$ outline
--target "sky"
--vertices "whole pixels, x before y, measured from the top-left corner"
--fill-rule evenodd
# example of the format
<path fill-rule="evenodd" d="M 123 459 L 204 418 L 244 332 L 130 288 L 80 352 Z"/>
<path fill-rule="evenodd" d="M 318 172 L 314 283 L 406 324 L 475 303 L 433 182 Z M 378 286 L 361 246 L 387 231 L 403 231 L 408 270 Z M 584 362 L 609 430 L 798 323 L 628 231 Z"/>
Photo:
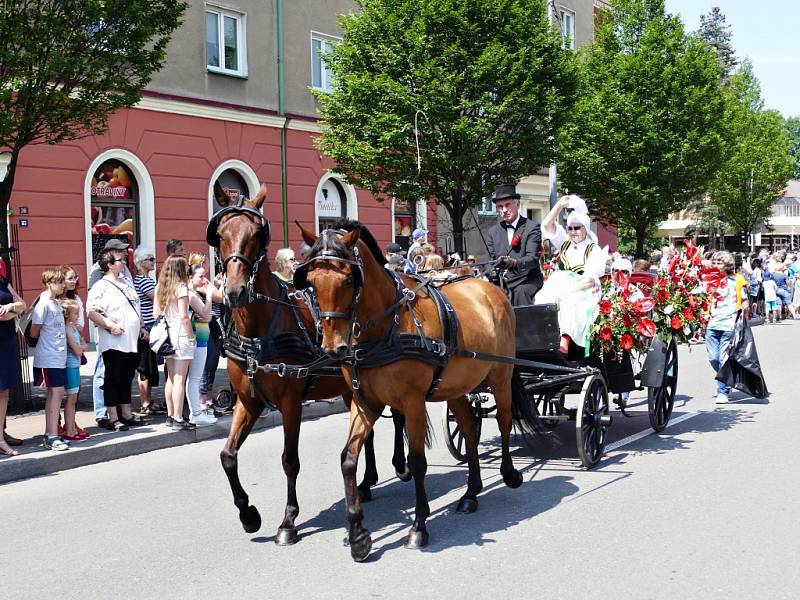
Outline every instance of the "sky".
<path fill-rule="evenodd" d="M 713 6 L 719 6 L 732 30 L 732 43 L 738 58 L 749 57 L 761 85 L 761 92 L 766 108 L 778 110 L 786 117 L 800 115 L 800 45 L 798 41 L 800 25 L 800 0 L 666 0 L 667 12 L 679 15 L 688 31 L 696 31 L 700 24 L 700 15 L 707 14 Z"/>

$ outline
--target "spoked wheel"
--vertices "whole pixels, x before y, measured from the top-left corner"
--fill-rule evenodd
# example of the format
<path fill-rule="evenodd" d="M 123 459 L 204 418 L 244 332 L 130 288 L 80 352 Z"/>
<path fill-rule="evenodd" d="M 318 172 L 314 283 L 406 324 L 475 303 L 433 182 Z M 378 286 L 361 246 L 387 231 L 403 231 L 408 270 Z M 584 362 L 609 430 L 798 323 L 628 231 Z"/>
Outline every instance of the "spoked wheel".
<path fill-rule="evenodd" d="M 530 401 L 532 402 L 535 413 L 538 415 L 542 424 L 547 430 L 552 430 L 564 419 L 552 418 L 547 417 L 557 417 L 564 414 L 563 407 L 563 402 L 564 398 L 563 394 L 537 393 L 529 393 Z"/>
<path fill-rule="evenodd" d="M 581 393 L 581 400 L 576 413 L 576 438 L 578 453 L 583 466 L 589 468 L 595 466 L 602 457 L 607 437 L 607 432 L 612 420 L 609 410 L 609 399 L 605 380 L 599 375 L 591 375 L 584 383 Z"/>
<path fill-rule="evenodd" d="M 221 389 L 214 398 L 213 403 L 214 409 L 219 412 L 225 412 L 233 409 L 236 399 L 236 395 L 229 389 Z"/>
<path fill-rule="evenodd" d="M 466 442 L 457 422 L 447 403 L 444 403 L 443 422 L 445 433 L 445 443 L 450 454 L 458 461 L 463 463 L 467 461 Z M 492 394 L 486 393 L 474 393 L 466 395 L 475 418 L 476 437 L 480 440 L 483 418 L 492 413 L 496 408 Z"/>
<path fill-rule="evenodd" d="M 676 392 L 678 373 L 678 356 L 677 345 L 673 337 L 668 346 L 665 362 L 664 379 L 662 387 L 648 387 L 648 403 L 649 417 L 652 428 L 657 432 L 664 430 L 668 423 L 673 409 Z"/>

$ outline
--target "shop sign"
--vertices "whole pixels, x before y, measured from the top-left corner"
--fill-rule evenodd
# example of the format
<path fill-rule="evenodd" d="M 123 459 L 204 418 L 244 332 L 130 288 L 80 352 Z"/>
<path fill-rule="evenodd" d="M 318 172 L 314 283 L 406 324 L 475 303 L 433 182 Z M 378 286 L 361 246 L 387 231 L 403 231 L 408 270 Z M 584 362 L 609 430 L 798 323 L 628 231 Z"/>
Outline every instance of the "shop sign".
<path fill-rule="evenodd" d="M 101 164 L 93 176 L 91 187 L 91 194 L 94 199 L 131 199 L 131 175 L 123 164 L 116 160 L 110 159 Z"/>
<path fill-rule="evenodd" d="M 321 189 L 320 193 L 317 197 L 317 213 L 319 218 L 337 218 L 342 216 L 342 200 L 338 191 L 333 183 L 329 180 L 324 183 Z"/>

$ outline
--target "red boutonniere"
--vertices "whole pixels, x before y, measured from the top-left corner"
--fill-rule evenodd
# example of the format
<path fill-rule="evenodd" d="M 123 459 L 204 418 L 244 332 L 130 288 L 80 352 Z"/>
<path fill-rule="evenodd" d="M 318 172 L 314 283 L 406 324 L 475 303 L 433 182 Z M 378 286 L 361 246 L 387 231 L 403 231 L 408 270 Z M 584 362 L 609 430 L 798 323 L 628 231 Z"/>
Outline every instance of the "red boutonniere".
<path fill-rule="evenodd" d="M 512 249 L 519 251 L 521 244 L 521 236 L 519 233 L 515 233 L 511 241 L 511 245 Z"/>

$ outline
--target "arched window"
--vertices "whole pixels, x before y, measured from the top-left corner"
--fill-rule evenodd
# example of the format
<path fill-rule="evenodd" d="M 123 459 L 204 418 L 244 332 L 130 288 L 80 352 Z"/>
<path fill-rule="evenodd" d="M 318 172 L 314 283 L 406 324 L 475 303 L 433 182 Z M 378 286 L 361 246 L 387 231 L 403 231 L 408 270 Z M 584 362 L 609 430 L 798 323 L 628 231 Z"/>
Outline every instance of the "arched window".
<path fill-rule="evenodd" d="M 131 249 L 141 243 L 141 227 L 139 209 L 139 184 L 128 165 L 116 158 L 110 158 L 101 162 L 92 174 L 90 186 L 91 256 L 92 262 L 96 261 L 99 254 L 110 239 L 119 239 L 128 244 Z"/>
<path fill-rule="evenodd" d="M 347 197 L 343 186 L 336 178 L 329 178 L 323 183 L 318 192 L 316 200 L 316 211 L 318 219 L 318 231 L 331 228 L 338 219 L 348 216 L 347 209 Z"/>

